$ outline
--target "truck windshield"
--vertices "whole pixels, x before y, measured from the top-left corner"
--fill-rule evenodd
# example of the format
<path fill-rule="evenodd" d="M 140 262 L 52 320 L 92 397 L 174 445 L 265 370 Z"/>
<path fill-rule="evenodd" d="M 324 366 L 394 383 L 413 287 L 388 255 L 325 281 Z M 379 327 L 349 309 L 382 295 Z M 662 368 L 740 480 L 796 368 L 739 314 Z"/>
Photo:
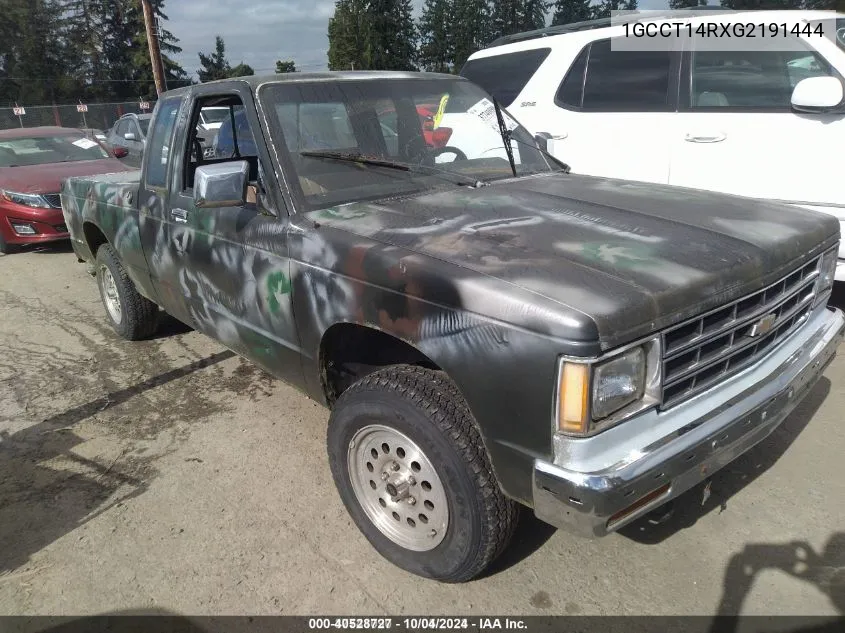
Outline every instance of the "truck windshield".
<path fill-rule="evenodd" d="M 38 136 L 0 140 L 0 167 L 30 166 L 35 165 L 103 159 L 109 158 L 108 154 L 99 143 L 82 135 L 72 135 Z"/>
<path fill-rule="evenodd" d="M 277 147 L 288 149 L 283 158 L 296 174 L 302 200 L 308 207 L 319 208 L 355 201 L 411 194 L 439 187 L 457 187 L 464 183 L 487 182 L 516 175 L 526 175 L 560 170 L 561 166 L 544 157 L 527 131 L 504 110 L 499 122 L 491 97 L 476 85 L 456 78 L 410 79 L 372 79 L 268 84 L 260 92 L 262 104 L 270 119 L 270 132 Z M 506 141 L 510 143 L 514 164 L 511 168 Z M 503 137 L 500 123 L 506 126 L 509 142 Z"/>

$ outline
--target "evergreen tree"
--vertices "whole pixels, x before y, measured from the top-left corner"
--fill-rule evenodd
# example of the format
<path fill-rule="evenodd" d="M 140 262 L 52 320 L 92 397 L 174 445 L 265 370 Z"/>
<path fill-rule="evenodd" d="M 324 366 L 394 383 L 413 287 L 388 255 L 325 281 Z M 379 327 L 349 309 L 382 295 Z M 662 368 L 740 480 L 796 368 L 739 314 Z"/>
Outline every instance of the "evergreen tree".
<path fill-rule="evenodd" d="M 367 21 L 367 0 L 337 0 L 333 17 L 329 19 L 328 30 L 329 47 L 328 52 L 328 64 L 330 70 L 360 70 L 368 68 L 365 58 L 365 51 L 367 35 L 369 28 Z"/>
<path fill-rule="evenodd" d="M 545 16 L 550 4 L 542 0 L 493 0 L 492 19 L 492 26 L 493 36 L 498 37 L 543 28 L 545 24 Z"/>
<path fill-rule="evenodd" d="M 156 93 L 145 28 L 141 0 L 118 0 L 124 4 L 125 19 L 132 34 L 131 38 L 133 51 L 132 56 L 133 75 L 132 79 L 136 80 L 136 90 L 140 96 L 155 97 Z M 166 88 L 171 89 L 192 83 L 183 68 L 169 56 L 183 51 L 177 44 L 178 38 L 161 26 L 168 20 L 163 11 L 165 0 L 149 0 L 158 26 L 159 46 L 162 58 Z"/>
<path fill-rule="evenodd" d="M 455 37 L 456 23 L 460 22 L 454 14 L 454 0 L 425 0 L 418 25 L 420 37 L 419 62 L 422 69 L 434 72 L 452 72 L 456 64 L 455 53 L 456 42 Z M 460 4 L 461 9 L 472 0 Z"/>
<path fill-rule="evenodd" d="M 366 10 L 368 26 L 366 34 L 365 61 L 368 68 L 380 70 L 415 70 L 416 52 L 416 28 L 413 21 L 411 0 L 370 0 Z"/>
<path fill-rule="evenodd" d="M 215 38 L 215 48 L 214 52 L 207 54 L 200 52 L 198 54 L 201 66 L 197 73 L 201 82 L 206 82 L 227 78 L 230 68 L 229 64 L 225 56 L 225 44 L 223 38 L 218 35 Z"/>
<path fill-rule="evenodd" d="M 489 0 L 455 0 L 450 39 L 453 51 L 453 70 L 458 73 L 470 55 L 490 43 L 492 36 L 491 9 Z"/>
<path fill-rule="evenodd" d="M 557 0 L 554 4 L 554 11 L 552 21 L 552 25 L 560 25 L 589 20 L 594 17 L 594 9 L 591 0 Z"/>
<path fill-rule="evenodd" d="M 612 11 L 633 11 L 637 9 L 638 4 L 638 0 L 605 0 L 595 7 L 594 16 L 596 18 L 610 18 Z"/>

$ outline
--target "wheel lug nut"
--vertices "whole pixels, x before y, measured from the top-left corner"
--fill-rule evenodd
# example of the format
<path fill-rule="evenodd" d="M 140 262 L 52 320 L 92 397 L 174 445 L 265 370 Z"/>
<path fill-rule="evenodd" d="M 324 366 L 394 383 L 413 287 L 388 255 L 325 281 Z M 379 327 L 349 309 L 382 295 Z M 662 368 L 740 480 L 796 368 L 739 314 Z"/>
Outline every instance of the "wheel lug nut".
<path fill-rule="evenodd" d="M 389 474 L 386 472 L 382 472 L 381 477 L 382 480 L 385 481 L 388 479 L 389 479 Z"/>
<path fill-rule="evenodd" d="M 437 535 L 437 531 L 434 529 L 433 529 L 428 533 L 429 538 L 433 538 Z"/>
<path fill-rule="evenodd" d="M 400 468 L 400 466 L 396 461 L 392 462 L 391 467 L 393 471 L 398 471 Z"/>
<path fill-rule="evenodd" d="M 415 497 L 411 496 L 409 497 L 408 497 L 407 501 L 409 505 L 414 505 L 416 504 L 416 500 Z"/>
<path fill-rule="evenodd" d="M 407 480 L 410 487 L 416 484 L 416 480 L 414 476 L 410 475 Z"/>

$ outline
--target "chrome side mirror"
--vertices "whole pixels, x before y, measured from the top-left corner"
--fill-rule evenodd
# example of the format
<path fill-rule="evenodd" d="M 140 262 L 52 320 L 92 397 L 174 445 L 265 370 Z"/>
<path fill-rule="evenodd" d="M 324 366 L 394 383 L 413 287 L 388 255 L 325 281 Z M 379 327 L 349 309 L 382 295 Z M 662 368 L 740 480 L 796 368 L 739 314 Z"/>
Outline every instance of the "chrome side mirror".
<path fill-rule="evenodd" d="M 246 203 L 249 169 L 248 161 L 233 161 L 229 162 L 201 166 L 196 169 L 195 174 L 193 193 L 195 208 L 243 207 Z"/>
<path fill-rule="evenodd" d="M 124 134 L 124 139 L 128 141 L 134 141 L 137 139 L 136 138 L 135 134 L 131 132 L 128 132 Z"/>

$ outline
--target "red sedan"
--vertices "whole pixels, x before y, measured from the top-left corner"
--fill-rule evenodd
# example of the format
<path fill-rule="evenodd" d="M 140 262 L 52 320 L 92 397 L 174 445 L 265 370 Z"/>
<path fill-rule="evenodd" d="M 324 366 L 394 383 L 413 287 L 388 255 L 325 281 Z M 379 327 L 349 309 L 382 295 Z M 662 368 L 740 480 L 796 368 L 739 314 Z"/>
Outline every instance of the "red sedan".
<path fill-rule="evenodd" d="M 0 253 L 7 253 L 18 245 L 41 243 L 69 238 L 64 222 L 59 194 L 61 183 L 65 178 L 131 170 L 114 158 L 97 142 L 88 138 L 79 130 L 57 127 L 0 130 Z"/>

